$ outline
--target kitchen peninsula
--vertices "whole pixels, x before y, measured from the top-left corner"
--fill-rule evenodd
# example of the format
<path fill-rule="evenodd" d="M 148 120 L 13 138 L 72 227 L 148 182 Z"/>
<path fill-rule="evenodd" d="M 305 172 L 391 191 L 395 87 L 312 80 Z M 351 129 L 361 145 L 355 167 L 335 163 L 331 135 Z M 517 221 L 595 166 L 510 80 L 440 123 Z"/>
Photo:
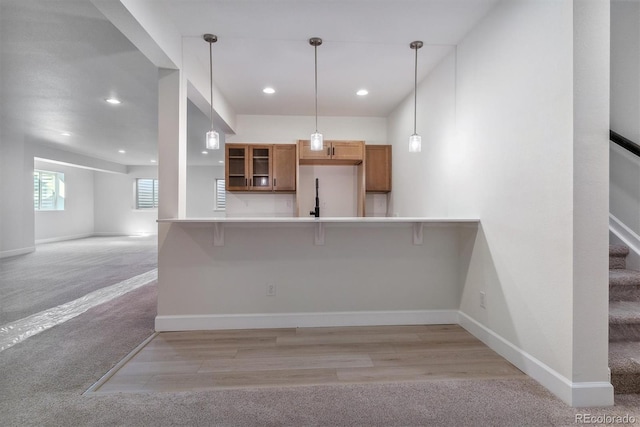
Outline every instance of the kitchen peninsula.
<path fill-rule="evenodd" d="M 461 291 L 461 272 L 466 271 L 479 222 L 474 219 L 426 218 L 325 218 L 235 218 L 159 219 L 159 270 L 157 331 L 324 326 L 456 323 Z"/>

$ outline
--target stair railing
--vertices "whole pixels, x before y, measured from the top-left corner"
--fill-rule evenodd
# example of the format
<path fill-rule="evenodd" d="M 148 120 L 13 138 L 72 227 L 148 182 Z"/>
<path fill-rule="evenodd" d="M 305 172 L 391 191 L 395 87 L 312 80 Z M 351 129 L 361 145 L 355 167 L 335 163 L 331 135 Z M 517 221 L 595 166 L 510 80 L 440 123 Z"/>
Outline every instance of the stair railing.
<path fill-rule="evenodd" d="M 639 157 L 640 157 L 640 145 L 619 134 L 612 130 L 610 130 L 610 140 L 625 149 Z"/>

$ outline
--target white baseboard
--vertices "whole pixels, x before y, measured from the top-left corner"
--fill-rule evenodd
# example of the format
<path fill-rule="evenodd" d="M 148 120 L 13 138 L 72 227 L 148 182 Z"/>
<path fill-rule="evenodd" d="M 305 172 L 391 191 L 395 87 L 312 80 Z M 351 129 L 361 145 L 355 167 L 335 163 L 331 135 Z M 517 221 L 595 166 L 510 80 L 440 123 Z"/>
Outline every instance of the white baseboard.
<path fill-rule="evenodd" d="M 419 310 L 417 311 L 383 311 L 349 312 L 305 313 L 230 314 L 216 315 L 175 315 L 156 316 L 155 323 L 155 331 L 217 330 L 228 329 L 252 329 L 275 328 L 352 326 L 407 325 L 434 324 L 456 324 L 458 320 L 458 310 Z"/>
<path fill-rule="evenodd" d="M 36 250 L 35 246 L 31 246 L 29 247 L 11 250 L 3 251 L 0 252 L 0 259 L 5 258 L 22 255 L 33 252 Z"/>
<path fill-rule="evenodd" d="M 142 232 L 134 232 L 130 233 L 124 232 L 95 232 L 91 234 L 93 235 L 92 236 L 100 237 L 104 237 L 131 236 L 146 236 L 157 235 L 157 232 L 148 232 L 150 233 Z"/>
<path fill-rule="evenodd" d="M 528 353 L 505 339 L 462 312 L 459 312 L 459 324 L 464 328 L 522 371 L 548 389 L 554 394 L 572 407 L 612 406 L 614 402 L 614 393 L 613 386 L 608 382 L 573 382 Z"/>
<path fill-rule="evenodd" d="M 43 239 L 39 239 L 35 241 L 36 245 L 40 244 L 57 242 L 64 241 L 81 239 L 91 237 L 95 234 L 92 233 L 87 233 L 83 234 L 74 235 L 66 236 L 62 236 L 51 238 Z"/>

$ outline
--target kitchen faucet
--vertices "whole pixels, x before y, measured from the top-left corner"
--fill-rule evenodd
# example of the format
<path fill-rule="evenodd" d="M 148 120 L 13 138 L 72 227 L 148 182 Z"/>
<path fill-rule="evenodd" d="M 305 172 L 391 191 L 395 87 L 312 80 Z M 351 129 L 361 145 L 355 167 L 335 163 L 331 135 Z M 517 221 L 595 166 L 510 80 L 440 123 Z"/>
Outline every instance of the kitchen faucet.
<path fill-rule="evenodd" d="M 316 178 L 315 183 L 316 192 L 315 203 L 315 209 L 311 211 L 310 210 L 310 215 L 312 215 L 317 218 L 320 217 L 319 197 L 318 194 L 319 182 L 318 178 Z"/>

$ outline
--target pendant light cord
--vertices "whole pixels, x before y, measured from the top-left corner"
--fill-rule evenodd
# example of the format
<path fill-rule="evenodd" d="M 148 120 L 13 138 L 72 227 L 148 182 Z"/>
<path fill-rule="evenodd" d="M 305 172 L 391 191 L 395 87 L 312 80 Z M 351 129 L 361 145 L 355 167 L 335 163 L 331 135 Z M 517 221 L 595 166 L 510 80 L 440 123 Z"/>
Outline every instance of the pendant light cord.
<path fill-rule="evenodd" d="M 318 106 L 317 96 L 318 92 L 317 83 L 317 45 L 314 45 L 315 68 L 315 121 L 316 133 L 318 132 L 317 127 L 318 129 L 318 109 L 317 104 Z"/>
<path fill-rule="evenodd" d="M 414 134 L 416 134 L 417 108 L 417 68 L 418 50 L 419 49 L 415 48 L 415 57 L 414 78 Z"/>
<path fill-rule="evenodd" d="M 214 129 L 213 108 L 213 85 L 212 64 L 212 43 L 211 41 L 209 42 L 210 48 L 210 109 L 211 127 L 212 132 Z"/>

